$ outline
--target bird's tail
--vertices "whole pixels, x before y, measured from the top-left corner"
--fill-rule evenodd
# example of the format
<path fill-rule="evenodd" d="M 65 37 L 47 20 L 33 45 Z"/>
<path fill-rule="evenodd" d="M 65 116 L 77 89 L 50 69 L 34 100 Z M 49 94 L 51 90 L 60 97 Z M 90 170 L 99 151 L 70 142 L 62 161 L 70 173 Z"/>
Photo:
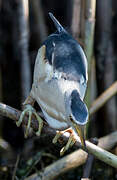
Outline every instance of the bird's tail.
<path fill-rule="evenodd" d="M 55 18 L 53 14 L 49 12 L 49 15 L 52 20 L 53 21 L 55 26 L 60 34 L 61 31 L 62 32 L 66 32 L 66 31 L 56 18 Z"/>

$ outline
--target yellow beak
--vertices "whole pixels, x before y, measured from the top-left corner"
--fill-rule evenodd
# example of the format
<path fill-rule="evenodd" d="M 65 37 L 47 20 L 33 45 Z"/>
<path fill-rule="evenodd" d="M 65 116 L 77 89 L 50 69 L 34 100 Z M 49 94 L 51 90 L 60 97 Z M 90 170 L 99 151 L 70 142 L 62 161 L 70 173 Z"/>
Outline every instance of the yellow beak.
<path fill-rule="evenodd" d="M 85 136 L 85 125 L 78 125 L 75 123 L 73 123 L 75 129 L 80 138 L 82 146 L 83 146 L 83 149 L 86 149 Z"/>

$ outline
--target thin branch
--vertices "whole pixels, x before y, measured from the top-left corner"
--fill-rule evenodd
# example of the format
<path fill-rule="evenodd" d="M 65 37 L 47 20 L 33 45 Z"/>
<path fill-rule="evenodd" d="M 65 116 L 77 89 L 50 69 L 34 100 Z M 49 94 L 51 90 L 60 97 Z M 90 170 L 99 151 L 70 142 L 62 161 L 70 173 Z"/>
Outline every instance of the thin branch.
<path fill-rule="evenodd" d="M 10 152 L 11 147 L 9 143 L 3 139 L 1 137 L 0 140 L 0 148 L 1 148 L 6 151 L 7 150 L 9 150 Z"/>
<path fill-rule="evenodd" d="M 117 131 L 111 133 L 110 134 L 100 138 L 99 141 L 98 146 L 104 149 L 109 150 L 113 148 L 117 143 Z"/>
<path fill-rule="evenodd" d="M 95 145 L 87 141 L 86 142 L 86 146 L 89 152 L 90 153 L 94 155 L 95 157 L 108 164 L 112 166 L 113 167 L 117 168 L 117 156 L 116 156 L 109 152 L 102 149 L 103 148 L 98 147 Z M 21 112 L 4 104 L 0 103 L 0 113 L 3 117 L 4 116 L 8 117 L 16 121 L 19 119 Z M 51 128 L 46 125 L 45 125 L 43 129 L 43 133 L 45 133 L 53 136 L 54 134 L 55 136 L 56 132 L 55 130 Z M 34 119 L 32 119 L 31 125 L 34 130 L 37 130 L 38 128 L 38 122 Z M 80 139 L 78 136 L 76 140 L 76 145 L 77 147 L 81 147 L 81 144 Z M 65 135 L 62 135 L 63 140 L 66 142 L 68 139 L 68 134 L 63 134 Z M 23 123 L 26 125 L 28 120 L 26 116 Z"/>
<path fill-rule="evenodd" d="M 117 156 L 116 156 L 113 154 L 107 151 L 106 151 L 103 149 L 87 141 L 86 140 L 86 145 L 89 152 L 89 153 L 93 154 L 96 158 L 104 162 L 113 167 L 117 168 Z"/>
<path fill-rule="evenodd" d="M 19 162 L 20 158 L 20 153 L 19 155 L 18 153 L 16 162 L 15 166 L 12 177 L 12 180 L 15 180 L 16 173 Z"/>
<path fill-rule="evenodd" d="M 109 99 L 117 93 L 117 81 L 115 81 L 108 89 L 103 92 L 105 93 L 103 93 L 93 102 L 89 111 L 90 115 L 91 115 L 100 109 Z"/>
<path fill-rule="evenodd" d="M 57 176 L 68 171 L 85 163 L 85 162 L 87 158 L 87 153 L 80 149 L 80 150 L 77 151 L 69 155 L 68 155 L 61 159 L 49 166 L 45 168 L 44 172 L 43 173 L 42 179 L 45 180 L 55 179 Z M 53 173 L 54 171 L 54 175 L 53 177 Z M 76 158 L 77 157 L 79 158 Z"/>
<path fill-rule="evenodd" d="M 43 154 L 43 152 L 39 151 L 41 152 L 37 152 L 32 158 L 30 163 L 31 164 L 27 163 L 27 167 L 28 168 L 24 169 L 24 174 L 23 179 L 27 177 L 32 171 L 37 164 L 37 162 L 38 164 Z"/>
<path fill-rule="evenodd" d="M 47 166 L 43 171 L 38 174 L 36 173 L 32 175 L 25 179 L 26 180 L 43 180 L 41 179 L 46 180 L 44 179 L 49 180 L 55 179 L 62 174 L 69 171 L 69 170 L 73 169 L 82 165 L 86 162 L 88 154 L 82 150 L 80 150 L 82 149 L 78 150 L 68 155 L 57 161 L 51 165 Z M 103 144 L 103 142 L 105 142 L 105 140 L 114 138 L 116 142 L 113 145 L 117 143 L 117 131 L 111 134 L 106 137 L 100 138 L 99 141 L 98 145 L 100 145 L 102 146 L 102 143 L 104 148 L 105 149 L 109 150 L 113 147 L 108 144 L 111 142 L 107 141 L 106 143 Z M 114 137 L 113 135 L 114 133 Z M 77 157 L 79 158 L 76 158 Z"/>
<path fill-rule="evenodd" d="M 84 167 L 83 174 L 83 178 L 89 178 L 91 173 L 92 167 L 94 160 L 94 156 L 92 154 L 88 154 L 88 156 Z M 91 140 L 90 140 L 93 144 L 97 145 L 98 143 L 98 139 L 96 138 L 91 138 Z"/>
<path fill-rule="evenodd" d="M 60 175 L 68 171 L 85 163 L 85 162 L 87 158 L 87 153 L 80 149 L 76 151 L 71 154 L 66 156 L 52 164 L 46 167 L 43 172 L 38 175 L 39 174 L 34 174 L 34 175 L 25 179 L 26 180 L 32 180 L 37 178 L 39 180 L 38 178 L 40 177 L 41 180 L 51 180 L 55 179 Z M 79 158 L 76 158 L 77 157 Z"/>

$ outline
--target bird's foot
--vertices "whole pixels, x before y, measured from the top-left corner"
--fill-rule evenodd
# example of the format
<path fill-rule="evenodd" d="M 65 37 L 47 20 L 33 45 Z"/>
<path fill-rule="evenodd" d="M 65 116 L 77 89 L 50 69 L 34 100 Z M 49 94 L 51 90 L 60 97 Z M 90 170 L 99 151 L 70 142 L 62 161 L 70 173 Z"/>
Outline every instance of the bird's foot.
<path fill-rule="evenodd" d="M 27 127 L 26 125 L 25 138 L 29 137 L 28 136 L 28 135 L 31 124 L 32 115 L 34 115 L 36 118 L 39 124 L 39 127 L 37 132 L 36 133 L 37 136 L 40 136 L 43 125 L 43 121 L 40 117 L 36 112 L 34 108 L 29 104 L 27 104 L 26 106 L 25 104 L 25 109 L 24 110 L 21 114 L 19 119 L 16 123 L 17 126 L 19 127 L 21 124 L 24 118 L 24 116 L 28 114 L 29 117 Z"/>
<path fill-rule="evenodd" d="M 52 142 L 55 144 L 57 142 L 61 135 L 67 132 L 70 133 L 70 136 L 67 143 L 60 151 L 60 156 L 62 156 L 65 152 L 66 151 L 71 147 L 73 146 L 76 141 L 74 136 L 73 131 L 70 127 L 69 129 L 67 129 L 64 131 L 58 131 Z"/>

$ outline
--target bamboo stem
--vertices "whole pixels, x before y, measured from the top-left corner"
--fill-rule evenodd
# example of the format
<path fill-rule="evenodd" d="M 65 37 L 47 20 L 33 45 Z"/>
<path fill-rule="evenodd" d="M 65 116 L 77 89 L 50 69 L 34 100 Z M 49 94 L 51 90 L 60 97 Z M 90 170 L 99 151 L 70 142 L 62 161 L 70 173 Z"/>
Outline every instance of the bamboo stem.
<path fill-rule="evenodd" d="M 86 140 L 86 145 L 89 152 L 92 154 L 98 159 L 113 167 L 117 168 L 117 156 L 116 156 L 113 154 L 95 145 L 87 141 Z"/>
<path fill-rule="evenodd" d="M 55 179 L 62 174 L 69 171 L 70 170 L 74 168 L 78 167 L 86 162 L 87 158 L 87 153 L 80 149 L 81 150 L 78 150 L 66 156 L 52 164 L 46 167 L 43 171 L 43 172 L 40 173 L 40 176 L 36 173 L 32 175 L 25 179 L 26 180 L 39 180 L 43 179 L 43 180 L 45 179 L 50 180 Z M 117 137 L 116 139 L 117 134 L 117 130 L 116 132 L 112 133 L 111 134 L 99 139 L 98 147 L 99 146 L 103 146 L 104 149 L 110 150 L 113 147 L 111 146 L 110 145 L 109 139 L 115 139 L 116 142 L 113 145 L 117 143 Z M 103 144 L 103 142 L 105 142 L 106 140 L 106 143 Z M 49 177 L 48 175 L 49 173 Z M 77 157 L 79 158 L 76 158 Z"/>
<path fill-rule="evenodd" d="M 91 115 L 101 108 L 109 99 L 117 93 L 117 81 L 116 81 L 106 90 L 93 102 L 89 111 L 90 115 Z"/>
<path fill-rule="evenodd" d="M 102 148 L 98 147 L 95 145 L 87 141 L 86 142 L 86 146 L 89 152 L 90 153 L 94 155 L 95 157 L 108 164 L 112 166 L 113 167 L 117 168 L 117 156 L 113 155 L 113 154 L 108 152 L 108 151 L 103 150 Z M 0 103 L 0 114 L 3 116 L 5 116 L 10 118 L 16 121 L 19 119 L 21 112 L 11 107 L 4 104 Z M 51 132 L 49 133 L 53 135 L 57 134 L 55 130 L 51 128 L 46 125 L 44 129 L 45 133 Z M 36 130 L 38 129 L 38 124 L 36 120 L 32 119 L 31 125 L 35 131 Z M 78 136 L 76 140 L 76 144 L 78 147 L 82 147 L 81 146 L 80 138 Z M 26 116 L 23 123 L 27 124 L 28 120 Z M 65 135 L 61 136 L 67 139 L 64 141 L 68 140 L 68 135 L 64 134 Z"/>
<path fill-rule="evenodd" d="M 96 4 L 96 0 L 87 0 L 85 7 L 86 5 L 85 21 L 85 28 L 84 37 L 85 35 L 84 44 L 84 48 L 88 61 L 88 72 L 89 78 L 87 92 L 86 98 L 87 106 L 90 107 L 91 98 L 90 97 L 91 91 L 90 87 L 91 83 L 91 77 L 90 79 L 91 73 L 91 66 L 93 54 L 93 50 L 94 36 L 95 20 L 95 14 Z"/>
<path fill-rule="evenodd" d="M 86 3 L 86 13 L 85 17 L 86 15 L 85 26 L 85 39 L 84 41 L 85 45 L 84 49 L 88 59 L 89 69 L 90 70 L 91 61 L 93 52 L 93 49 L 94 35 L 95 19 L 95 14 L 96 0 L 87 0 Z"/>
<path fill-rule="evenodd" d="M 31 84 L 31 71 L 29 58 L 28 47 L 29 36 L 28 19 L 29 13 L 28 4 L 28 0 L 22 0 L 18 2 L 18 8 L 17 12 L 18 16 L 18 23 L 19 39 L 19 47 L 21 62 L 21 84 L 22 96 L 22 100 L 26 99 L 27 96 L 30 90 Z"/>
<path fill-rule="evenodd" d="M 46 25 L 44 17 L 44 15 L 41 2 L 40 0 L 32 0 L 34 1 L 29 1 L 29 2 L 32 7 L 33 12 L 35 21 L 36 25 L 35 23 L 37 38 L 38 40 L 37 45 L 41 45 L 39 44 L 42 43 L 44 41 L 48 34 Z"/>
<path fill-rule="evenodd" d="M 81 17 L 80 18 L 81 14 L 81 0 L 73 0 L 73 6 L 72 15 L 72 19 L 71 28 L 73 37 L 76 39 L 79 37 L 81 29 L 80 27 L 80 23 Z"/>
<path fill-rule="evenodd" d="M 69 155 L 68 155 L 52 164 L 44 169 L 44 171 L 42 175 L 42 180 L 48 180 L 57 179 L 55 178 L 59 176 L 59 175 L 64 173 L 68 171 L 85 163 L 85 162 L 87 158 L 87 153 L 80 149 L 81 150 L 76 151 L 73 153 Z M 79 158 L 76 158 L 77 157 Z"/>

